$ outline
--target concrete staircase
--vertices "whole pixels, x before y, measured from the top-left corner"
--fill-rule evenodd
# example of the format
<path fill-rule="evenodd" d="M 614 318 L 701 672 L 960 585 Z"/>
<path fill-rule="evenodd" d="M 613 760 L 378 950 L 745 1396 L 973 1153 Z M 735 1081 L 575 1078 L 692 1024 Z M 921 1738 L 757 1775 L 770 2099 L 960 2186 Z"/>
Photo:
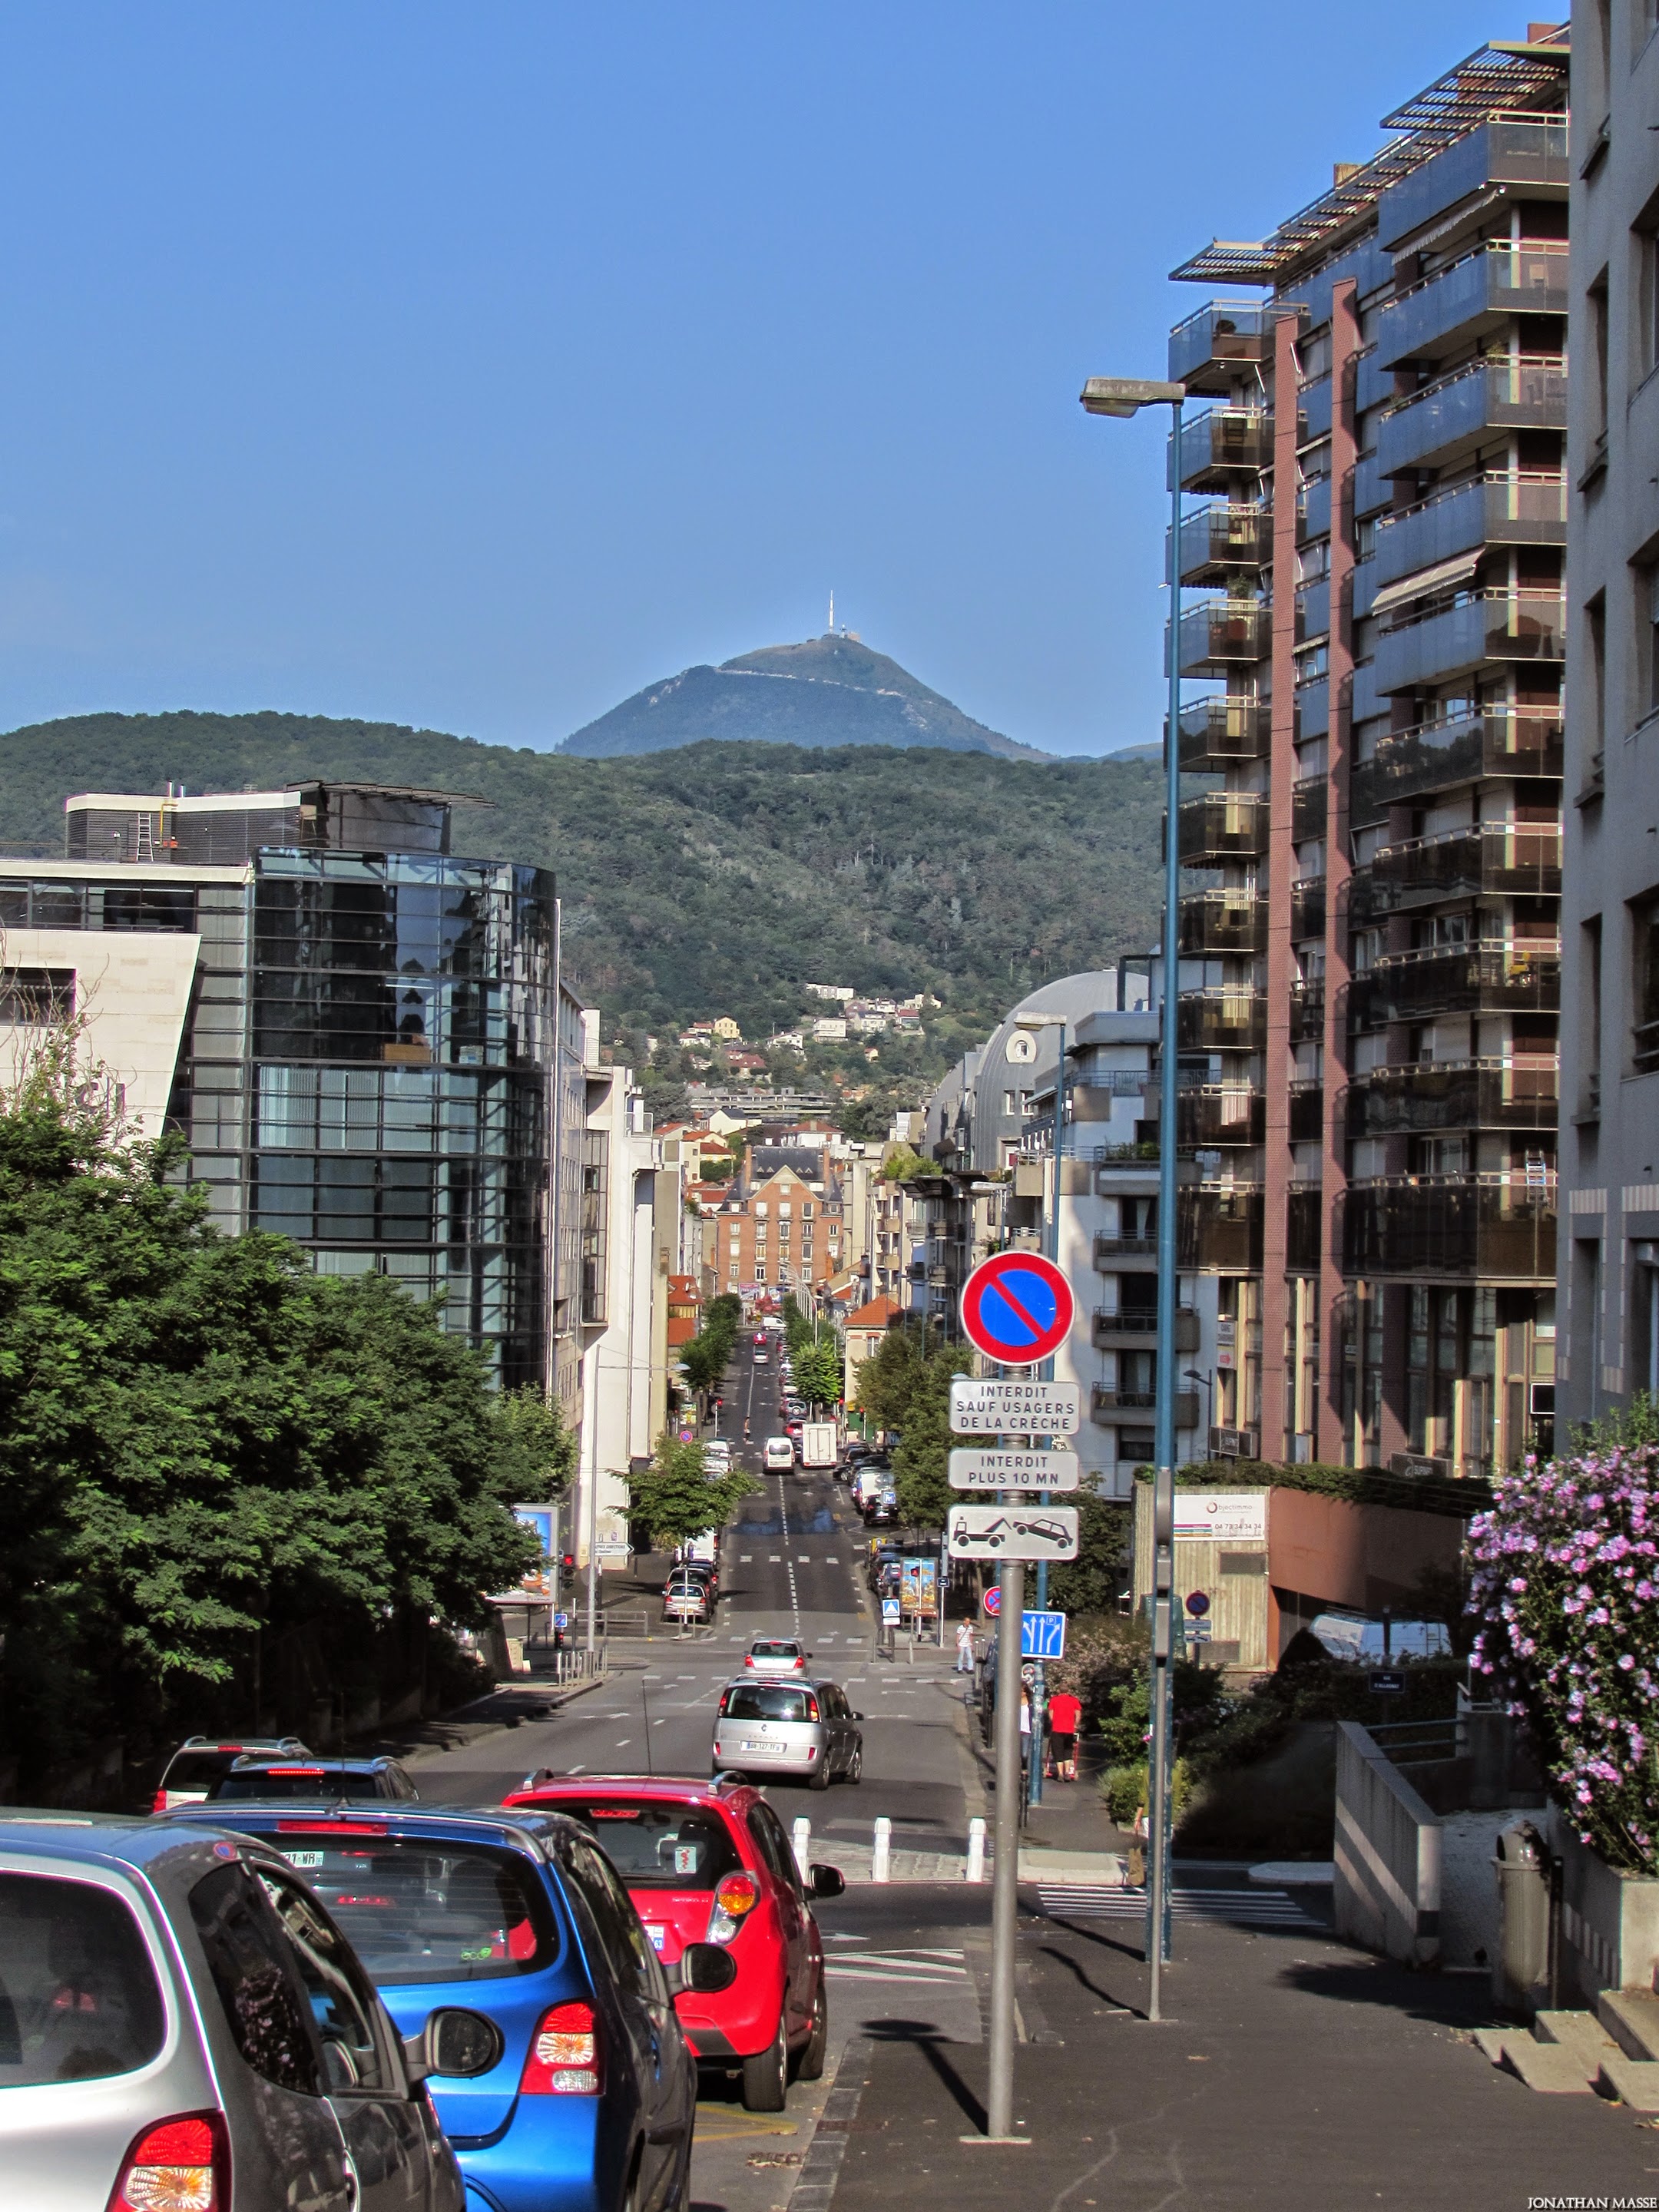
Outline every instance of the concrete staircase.
<path fill-rule="evenodd" d="M 1595 2011 L 1540 2011 L 1531 2031 L 1484 2029 L 1476 2032 L 1475 2042 L 1492 2063 L 1516 2074 L 1530 2089 L 1547 2094 L 1600 2094 L 1644 2112 L 1659 2112 L 1659 1996 L 1638 1990 L 1602 1991 Z"/>

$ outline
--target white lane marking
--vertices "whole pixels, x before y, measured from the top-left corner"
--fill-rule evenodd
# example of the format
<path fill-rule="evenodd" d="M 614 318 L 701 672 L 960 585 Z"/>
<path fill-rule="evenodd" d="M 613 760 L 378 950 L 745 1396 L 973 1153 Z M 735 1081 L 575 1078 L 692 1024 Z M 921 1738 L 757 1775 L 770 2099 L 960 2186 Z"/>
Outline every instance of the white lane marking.
<path fill-rule="evenodd" d="M 775 1564 L 782 1563 L 782 1555 L 769 1555 L 769 1563 Z"/>
<path fill-rule="evenodd" d="M 799 1555 L 798 1564 L 810 1566 L 812 1563 L 810 1555 Z"/>
<path fill-rule="evenodd" d="M 739 1564 L 748 1564 L 752 1563 L 753 1554 L 741 1554 L 739 1558 Z"/>
<path fill-rule="evenodd" d="M 653 1721 L 653 1725 L 659 1727 L 665 1724 L 665 1721 L 660 1717 Z"/>
<path fill-rule="evenodd" d="M 631 1742 L 631 1739 L 619 1739 L 613 1747 L 618 1749 L 625 1747 Z"/>

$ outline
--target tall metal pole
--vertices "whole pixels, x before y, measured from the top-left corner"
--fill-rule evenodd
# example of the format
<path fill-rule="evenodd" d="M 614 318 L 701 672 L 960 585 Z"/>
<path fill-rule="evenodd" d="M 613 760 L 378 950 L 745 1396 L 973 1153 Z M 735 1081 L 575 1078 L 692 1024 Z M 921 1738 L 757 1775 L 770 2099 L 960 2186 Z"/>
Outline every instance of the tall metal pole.
<path fill-rule="evenodd" d="M 1052 1217 L 1048 1227 L 1048 1255 L 1058 1266 L 1060 1256 L 1060 1190 L 1065 1121 L 1065 1093 L 1067 1027 L 1062 1017 L 1057 1030 L 1059 1046 L 1052 1135 L 1054 1189 Z M 1041 1805 L 1043 1793 L 1042 1726 L 1046 1706 L 1046 1669 L 1040 1657 L 1035 1663 L 1031 1718 L 1032 1737 L 1028 1800 L 1032 1806 Z M 1048 1563 L 1045 1559 L 1036 1564 L 1035 1606 L 1039 1613 L 1048 1608 Z M 1051 1356 L 1041 1371 L 1048 1379 L 1057 1379 L 1057 1356 Z M 1040 1503 L 1048 1504 L 1049 1494 L 1045 1491 L 1039 1492 Z"/>
<path fill-rule="evenodd" d="M 992 1982 L 987 2139 L 994 2142 L 1012 2137 L 1018 1845 L 1021 1794 L 1019 1706 L 1024 1575 L 1024 1564 L 1005 1560 L 999 1564 L 998 1663 L 994 1717 L 995 1789 Z"/>
<path fill-rule="evenodd" d="M 1173 1617 L 1173 1545 L 1178 1243 L 1176 1155 L 1177 1115 L 1180 625 L 1182 406 L 1178 398 L 1172 402 L 1171 504 L 1169 564 L 1168 710 L 1159 1128 L 1158 1278 L 1152 1644 L 1148 1952 L 1151 1977 L 1149 2018 L 1162 2018 L 1162 1966 L 1168 1956 L 1170 1880 Z"/>

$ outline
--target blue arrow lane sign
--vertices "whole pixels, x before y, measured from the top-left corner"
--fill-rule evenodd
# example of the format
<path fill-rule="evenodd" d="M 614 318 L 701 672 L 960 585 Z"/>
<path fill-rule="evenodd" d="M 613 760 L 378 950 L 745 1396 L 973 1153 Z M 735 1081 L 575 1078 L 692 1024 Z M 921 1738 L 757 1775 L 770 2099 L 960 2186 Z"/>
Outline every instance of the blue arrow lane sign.
<path fill-rule="evenodd" d="M 1060 1611 L 1027 1611 L 1022 1613 L 1022 1657 L 1033 1659 L 1056 1660 L 1064 1657 L 1066 1615 Z"/>

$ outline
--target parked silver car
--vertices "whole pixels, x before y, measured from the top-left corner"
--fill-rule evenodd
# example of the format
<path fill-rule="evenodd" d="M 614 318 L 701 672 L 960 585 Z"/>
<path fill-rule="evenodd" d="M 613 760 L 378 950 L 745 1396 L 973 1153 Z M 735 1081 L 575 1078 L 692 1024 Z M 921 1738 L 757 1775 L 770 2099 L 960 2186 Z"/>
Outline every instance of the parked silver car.
<path fill-rule="evenodd" d="M 805 1779 L 813 1790 L 824 1790 L 836 1775 L 854 1784 L 862 1779 L 861 1714 L 853 1711 L 839 1685 L 820 1680 L 796 1682 L 757 1680 L 750 1676 L 729 1682 L 721 1694 L 714 1735 L 713 1771 L 747 1773 L 758 1782 L 772 1775 Z"/>
<path fill-rule="evenodd" d="M 472 2074 L 494 2063 L 500 2034 L 482 2015 L 452 2007 L 433 2013 L 416 2043 L 403 2042 L 348 1943 L 283 1857 L 254 1838 L 183 1824 L 10 1810 L 0 1820 L 0 2161 L 6 2201 L 34 2212 L 464 2212 L 460 2172 L 420 2083 L 428 2073 Z"/>

